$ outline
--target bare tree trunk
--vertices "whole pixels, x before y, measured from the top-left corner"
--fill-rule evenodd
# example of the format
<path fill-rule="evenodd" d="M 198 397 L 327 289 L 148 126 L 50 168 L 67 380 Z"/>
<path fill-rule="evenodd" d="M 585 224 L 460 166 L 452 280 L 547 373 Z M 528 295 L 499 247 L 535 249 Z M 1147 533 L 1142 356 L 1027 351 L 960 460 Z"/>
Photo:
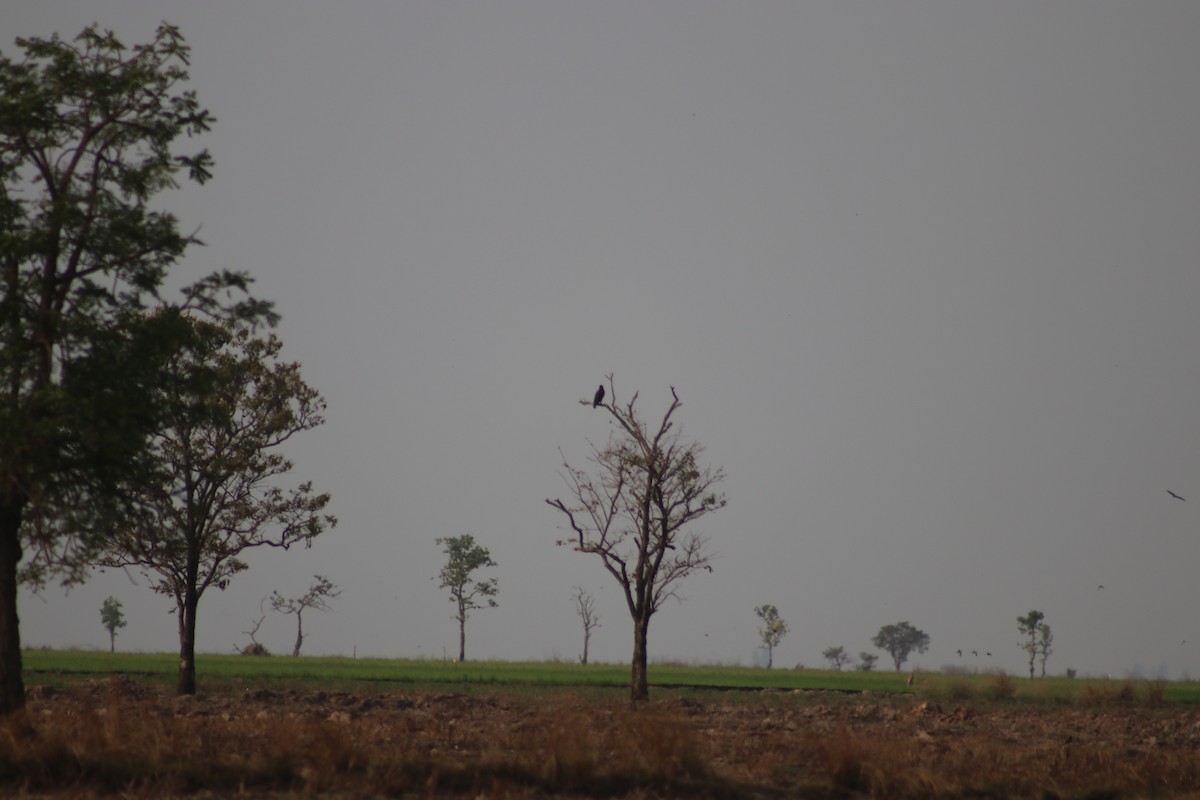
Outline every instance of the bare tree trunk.
<path fill-rule="evenodd" d="M 295 657 L 299 656 L 303 640 L 301 612 L 297 610 L 297 636 L 292 655 Z"/>
<path fill-rule="evenodd" d="M 196 614 L 199 599 L 193 587 L 189 585 L 185 591 L 183 607 L 179 611 L 180 658 L 177 688 L 177 695 L 194 695 L 196 691 L 195 648 Z"/>
<path fill-rule="evenodd" d="M 23 510 L 28 500 L 22 496 L 6 496 L 0 502 L 0 715 L 7 715 L 23 709 L 25 704 L 25 692 L 23 683 L 19 620 L 17 605 L 18 595 L 17 572 L 23 554 L 19 536 Z"/>
<path fill-rule="evenodd" d="M 768 652 L 768 663 L 767 668 L 770 669 L 773 667 L 773 646 L 769 643 L 767 644 Z"/>
<path fill-rule="evenodd" d="M 115 630 L 110 631 L 110 653 L 115 653 Z"/>
<path fill-rule="evenodd" d="M 590 631 L 585 625 L 585 635 L 583 647 L 583 652 L 580 660 L 582 665 L 586 665 L 588 662 L 588 648 L 590 636 Z"/>
<path fill-rule="evenodd" d="M 459 647 L 459 653 L 458 660 L 460 663 L 465 661 L 465 619 L 460 618 Z"/>
<path fill-rule="evenodd" d="M 647 663 L 648 618 L 634 620 L 634 644 L 631 675 L 631 703 L 636 704 L 649 701 Z"/>

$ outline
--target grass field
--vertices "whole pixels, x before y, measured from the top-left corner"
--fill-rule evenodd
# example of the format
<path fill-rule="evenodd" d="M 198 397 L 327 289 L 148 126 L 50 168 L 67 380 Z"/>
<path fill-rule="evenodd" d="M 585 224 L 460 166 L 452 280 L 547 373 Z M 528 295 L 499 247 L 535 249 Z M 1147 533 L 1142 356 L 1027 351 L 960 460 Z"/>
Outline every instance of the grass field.
<path fill-rule="evenodd" d="M 961 675 L 918 672 L 914 686 L 906 685 L 907 673 L 890 671 L 769 670 L 755 667 L 664 664 L 649 665 L 650 689 L 697 690 L 820 690 L 846 692 L 912 693 L 945 702 L 979 699 L 1070 705 L 1125 692 L 1161 703 L 1200 704 L 1200 682 L 1165 682 L 1051 678 L 1027 679 L 993 674 Z M 579 664 L 571 662 L 447 661 L 330 657 L 250 657 L 232 654 L 202 654 L 197 656 L 198 685 L 240 683 L 256 686 L 300 686 L 325 689 L 382 688 L 466 688 L 491 686 L 507 689 L 590 688 L 624 690 L 630 685 L 628 664 Z M 54 685 L 81 678 L 125 674 L 155 684 L 173 684 L 177 674 L 177 656 L 167 653 L 111 653 L 77 650 L 27 650 L 23 655 L 27 685 Z"/>

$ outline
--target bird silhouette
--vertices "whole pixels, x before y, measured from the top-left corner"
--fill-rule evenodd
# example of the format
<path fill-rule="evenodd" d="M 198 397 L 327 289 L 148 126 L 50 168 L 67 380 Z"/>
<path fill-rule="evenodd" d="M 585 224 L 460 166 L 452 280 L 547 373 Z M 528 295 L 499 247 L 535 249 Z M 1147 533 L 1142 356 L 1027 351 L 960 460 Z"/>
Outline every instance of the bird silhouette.
<path fill-rule="evenodd" d="M 958 656 L 961 657 L 962 657 L 962 650 L 960 649 L 956 651 Z"/>
<path fill-rule="evenodd" d="M 978 651 L 973 650 L 971 651 L 973 656 L 978 657 Z"/>
<path fill-rule="evenodd" d="M 594 397 L 593 406 L 594 408 L 599 406 L 602 402 L 604 398 L 605 394 L 605 390 L 603 385 L 600 385 Z"/>
<path fill-rule="evenodd" d="M 1103 584 L 1099 584 L 1097 588 L 1098 590 L 1102 590 L 1106 588 L 1105 587 Z"/>
<path fill-rule="evenodd" d="M 1182 497 L 1170 490 L 1167 490 L 1167 493 L 1172 497 L 1185 502 L 1185 498 Z"/>

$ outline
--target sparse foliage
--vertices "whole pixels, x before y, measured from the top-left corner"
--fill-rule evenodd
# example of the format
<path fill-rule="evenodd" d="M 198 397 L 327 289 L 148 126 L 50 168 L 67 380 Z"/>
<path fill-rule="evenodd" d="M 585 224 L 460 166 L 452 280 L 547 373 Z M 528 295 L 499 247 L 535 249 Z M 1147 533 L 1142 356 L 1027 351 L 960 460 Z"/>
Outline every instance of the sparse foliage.
<path fill-rule="evenodd" d="M 199 600 L 208 588 L 225 589 L 232 577 L 248 567 L 241 557 L 245 550 L 268 547 L 286 550 L 295 545 L 309 546 L 314 538 L 337 523 L 334 517 L 322 514 L 330 495 L 314 493 L 310 482 L 285 491 L 280 485 L 294 466 L 279 450 L 295 435 L 322 425 L 325 405 L 321 396 L 301 379 L 299 365 L 279 361 L 281 342 L 275 337 L 257 338 L 229 323 L 190 320 L 192 337 L 177 353 L 160 388 L 162 407 L 168 410 L 162 428 L 153 435 L 151 446 L 158 468 L 155 475 L 127 488 L 128 493 L 139 501 L 142 513 L 114 530 L 100 566 L 139 568 L 154 581 L 153 589 L 174 599 L 179 628 L 180 650 L 179 694 L 195 693 L 195 635 Z"/>
<path fill-rule="evenodd" d="M 626 403 L 620 405 L 611 374 L 607 401 L 580 400 L 585 407 L 602 407 L 617 427 L 603 448 L 590 444 L 593 473 L 572 467 L 563 457 L 562 474 L 568 490 L 568 500 L 549 499 L 545 502 L 566 516 L 570 537 L 557 543 L 597 556 L 622 589 L 635 628 L 631 673 L 631 698 L 634 704 L 648 700 L 647 649 L 649 621 L 669 597 L 678 598 L 679 583 L 698 570 L 712 571 L 705 538 L 688 527 L 726 504 L 725 496 L 714 489 L 724 478 L 723 470 L 700 467 L 701 445 L 683 439 L 672 418 L 682 404 L 672 386 L 672 402 L 654 430 L 637 414 L 637 393 Z"/>
<path fill-rule="evenodd" d="M 858 670 L 866 672 L 874 669 L 878 659 L 878 655 L 865 651 L 861 651 L 859 655 L 859 662 L 857 666 Z"/>
<path fill-rule="evenodd" d="M 842 646 L 826 648 L 823 652 L 823 656 L 835 670 L 841 671 L 842 667 L 851 663 L 852 659 Z"/>
<path fill-rule="evenodd" d="M 0 679 L 0 715 L 24 707 L 17 597 L 18 577 L 40 584 L 56 573 L 66 581 L 81 581 L 106 525 L 96 519 L 122 514 L 119 483 L 143 470 L 142 446 L 158 415 L 151 399 L 161 347 L 169 341 L 169 329 L 148 330 L 138 312 L 155 297 L 170 270 L 196 238 L 179 233 L 176 217 L 159 209 L 155 196 L 177 186 L 180 172 L 202 184 L 213 162 L 205 150 L 185 155 L 173 151 L 176 140 L 205 132 L 214 120 L 191 92 L 178 90 L 186 81 L 189 50 L 177 28 L 163 24 L 151 43 L 126 49 L 111 32 L 91 26 L 69 43 L 57 37 L 17 39 L 23 59 L 0 58 Z M 182 307 L 244 319 L 274 319 L 267 304 L 253 300 L 223 308 L 227 289 L 245 290 L 250 280 L 245 274 L 223 272 L 185 289 Z"/>
<path fill-rule="evenodd" d="M 929 648 L 930 638 L 927 634 L 913 626 L 907 620 L 899 623 L 883 626 L 871 641 L 877 648 L 885 651 L 892 657 L 897 671 L 907 661 L 912 650 L 922 654 Z"/>
<path fill-rule="evenodd" d="M 479 569 L 497 566 L 487 549 L 477 544 L 471 534 L 464 534 L 459 536 L 438 538 L 435 543 L 442 546 L 448 560 L 439 573 L 440 588 L 449 589 L 451 602 L 456 604 L 455 618 L 459 625 L 459 662 L 465 661 L 465 625 L 471 610 L 497 606 L 498 578 L 477 581 L 471 577 Z"/>
<path fill-rule="evenodd" d="M 584 632 L 583 650 L 579 662 L 586 665 L 588 661 L 589 644 L 592 631 L 600 625 L 600 618 L 595 609 L 595 598 L 579 586 L 573 588 L 574 593 L 573 598 L 576 611 L 580 618 Z"/>
<path fill-rule="evenodd" d="M 297 634 L 292 654 L 294 658 L 299 656 L 304 637 L 302 625 L 302 617 L 304 612 L 309 609 L 329 611 L 328 600 L 338 597 L 342 592 L 326 576 L 314 575 L 314 582 L 303 595 L 293 598 L 285 597 L 275 590 L 270 599 L 272 609 L 278 612 L 295 616 L 297 623 Z"/>
<path fill-rule="evenodd" d="M 787 624 L 779 615 L 777 608 L 773 605 L 765 604 L 754 608 L 755 613 L 763 623 L 758 630 L 760 638 L 767 651 L 768 658 L 767 669 L 773 668 L 773 651 L 789 631 Z"/>
<path fill-rule="evenodd" d="M 122 609 L 122 603 L 116 598 L 110 595 L 103 603 L 100 610 L 102 622 L 110 637 L 110 652 L 115 652 L 115 638 L 118 630 L 127 626 Z"/>

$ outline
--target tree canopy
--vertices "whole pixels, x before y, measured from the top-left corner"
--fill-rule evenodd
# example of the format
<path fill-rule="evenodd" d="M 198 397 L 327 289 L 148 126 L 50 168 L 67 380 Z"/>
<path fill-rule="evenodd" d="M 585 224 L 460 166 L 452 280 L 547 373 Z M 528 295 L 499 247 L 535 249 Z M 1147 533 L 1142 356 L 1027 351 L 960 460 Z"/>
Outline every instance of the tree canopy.
<path fill-rule="evenodd" d="M 754 609 L 757 616 L 763 621 L 758 630 L 760 638 L 767 650 L 768 656 L 768 668 L 773 667 L 773 650 L 779 644 L 789 631 L 787 624 L 779 615 L 777 608 L 770 604 L 764 604 Z"/>
<path fill-rule="evenodd" d="M 18 566 L 27 555 L 26 579 L 39 582 L 56 572 L 71 581 L 83 577 L 98 526 L 85 518 L 114 514 L 122 479 L 145 467 L 140 451 L 157 412 L 149 398 L 162 347 L 171 348 L 169 319 L 143 319 L 143 306 L 159 301 L 158 291 L 170 270 L 197 238 L 180 232 L 176 218 L 152 202 L 162 190 L 176 187 L 181 174 L 200 184 L 208 179 L 213 162 L 206 149 L 177 152 L 175 142 L 206 132 L 214 120 L 192 91 L 182 91 L 190 52 L 178 28 L 163 24 L 150 43 L 127 48 L 110 32 L 91 26 L 69 43 L 57 37 L 16 39 L 23 58 L 0 57 L 0 493 L 0 714 L 24 706 L 17 604 Z M 274 320 L 268 304 L 251 299 L 226 305 L 227 289 L 247 289 L 246 274 L 226 272 L 207 277 L 184 290 L 180 307 L 247 320 Z"/>
<path fill-rule="evenodd" d="M 281 449 L 296 434 L 322 425 L 325 402 L 318 392 L 303 381 L 298 364 L 278 360 L 282 344 L 275 336 L 257 337 L 239 325 L 190 319 L 192 339 L 176 353 L 159 388 L 158 406 L 164 410 L 162 426 L 152 434 L 150 445 L 157 471 L 125 489 L 137 501 L 139 513 L 112 530 L 99 564 L 106 567 L 136 567 L 152 578 L 154 590 L 173 598 L 179 623 L 180 649 L 179 694 L 195 692 L 195 627 L 198 602 L 208 588 L 224 589 L 234 575 L 248 568 L 241 555 L 250 548 L 307 546 L 326 529 L 336 526 L 337 518 L 322 513 L 331 496 L 314 493 L 310 481 L 285 490 L 282 485 L 294 466 Z"/>
<path fill-rule="evenodd" d="M 918 629 L 906 621 L 894 624 L 883 626 L 872 640 L 873 644 L 878 648 L 888 653 L 893 659 L 896 670 L 899 671 L 901 667 L 907 660 L 912 650 L 922 654 L 928 649 L 930 642 L 930 637 L 924 632 Z"/>
<path fill-rule="evenodd" d="M 449 589 L 451 602 L 455 603 L 456 611 L 455 618 L 459 625 L 459 662 L 465 660 L 465 625 L 471 610 L 497 606 L 498 578 L 477 580 L 472 577 L 475 572 L 484 568 L 497 566 L 487 549 L 477 544 L 470 533 L 454 537 L 443 537 L 435 540 L 442 548 L 448 560 L 439 572 L 440 588 Z"/>

